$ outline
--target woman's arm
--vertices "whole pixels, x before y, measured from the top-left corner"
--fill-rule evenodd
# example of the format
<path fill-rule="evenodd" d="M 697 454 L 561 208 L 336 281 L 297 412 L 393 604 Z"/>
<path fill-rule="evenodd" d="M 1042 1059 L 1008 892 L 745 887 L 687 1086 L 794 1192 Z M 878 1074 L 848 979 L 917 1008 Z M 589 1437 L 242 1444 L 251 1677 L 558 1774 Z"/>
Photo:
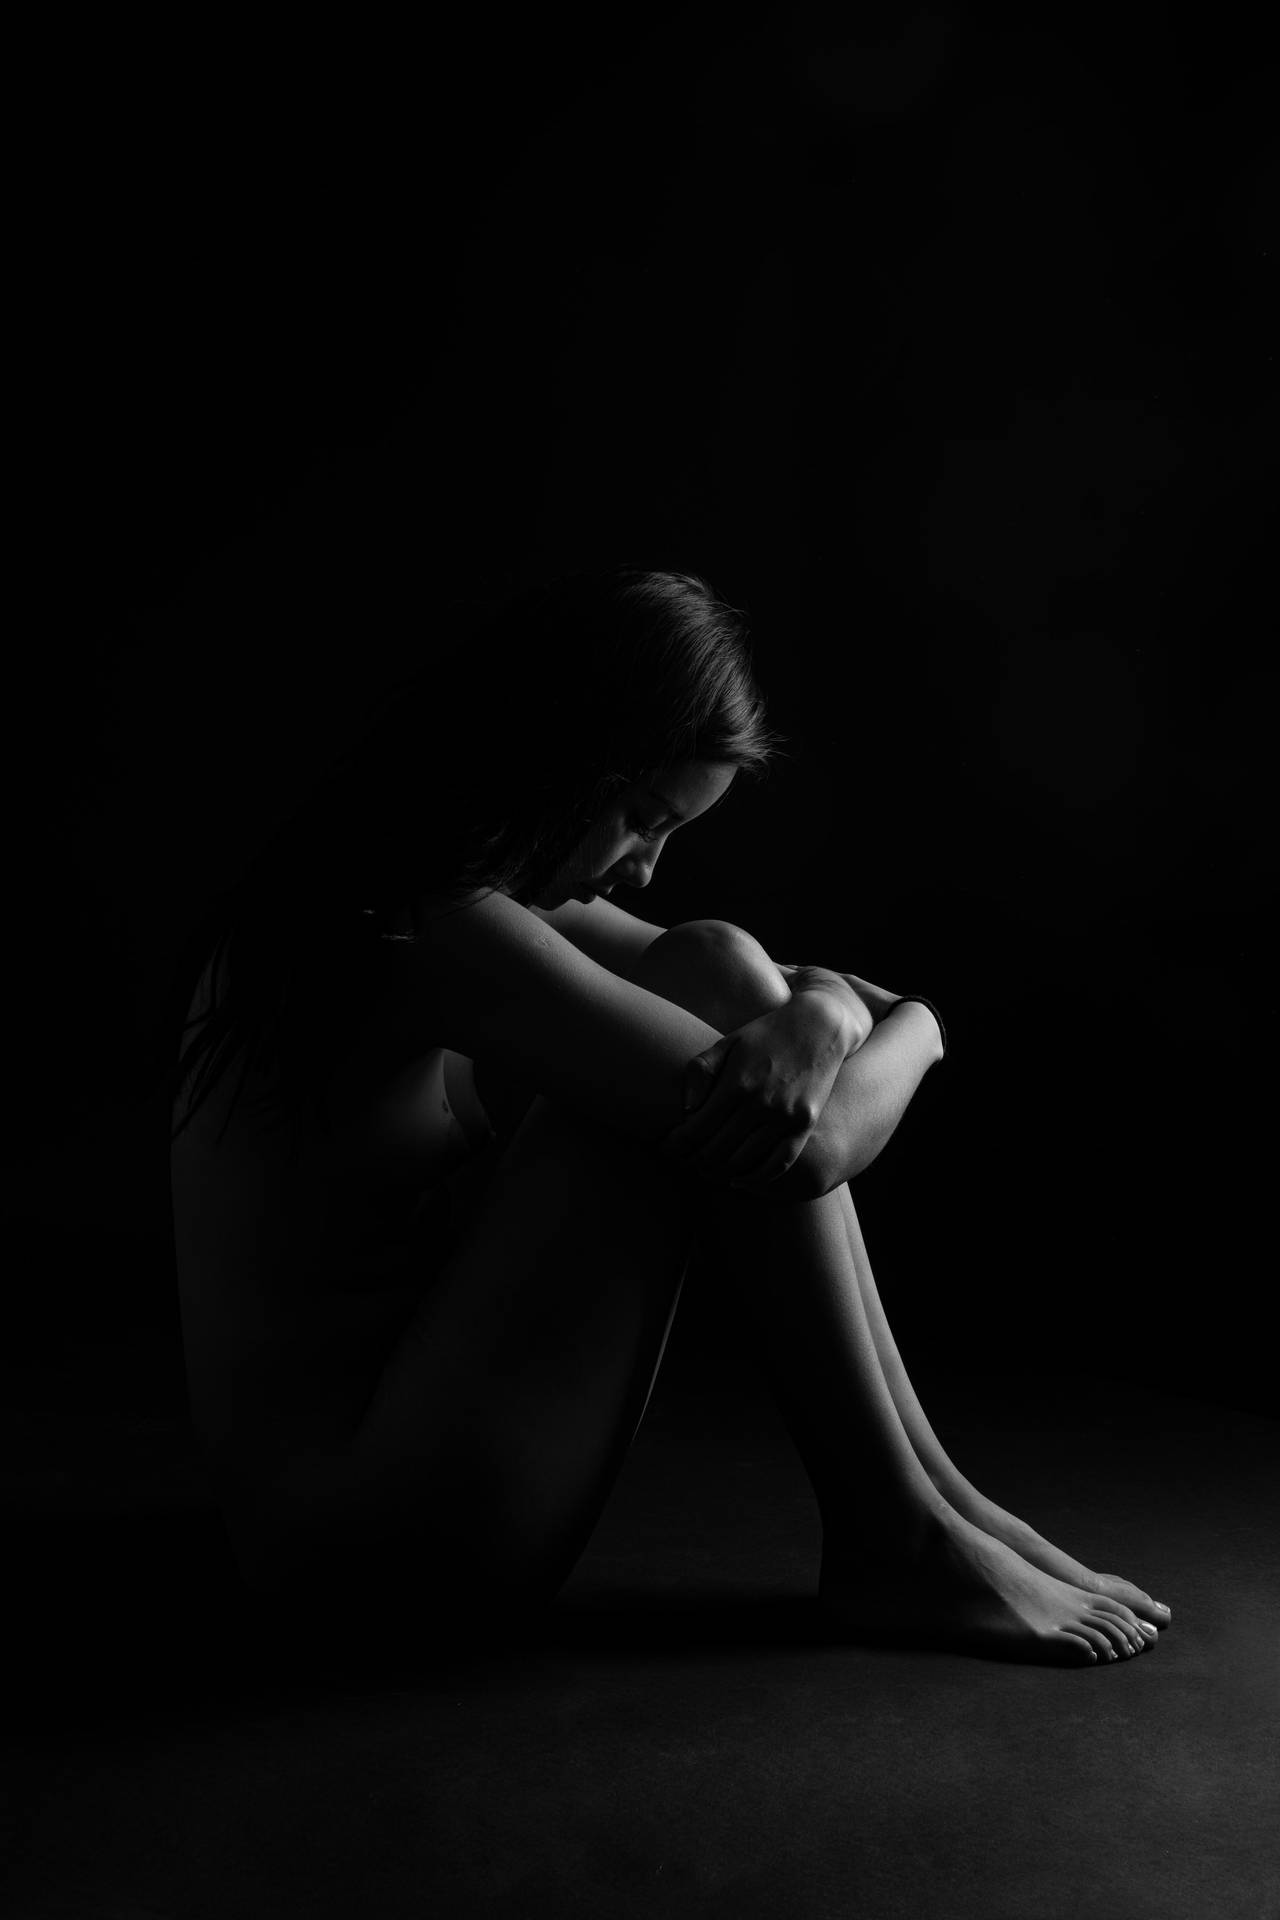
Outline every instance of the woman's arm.
<path fill-rule="evenodd" d="M 926 1007 L 913 1000 L 890 1005 L 861 1046 L 842 1064 L 807 1151 L 820 1192 L 824 1195 L 870 1166 L 890 1138 L 929 1067 L 942 1058 L 942 1040 L 936 1020 Z"/>
<path fill-rule="evenodd" d="M 632 981 L 637 966 L 650 945 L 668 930 L 653 922 L 644 920 L 602 897 L 597 897 L 587 906 L 573 899 L 550 911 L 531 906 L 528 910 L 553 927 L 581 951 L 619 977 Z"/>
<path fill-rule="evenodd" d="M 875 1159 L 892 1134 L 927 1069 L 944 1056 L 945 1040 L 935 1013 L 917 1001 L 903 999 L 856 976 L 842 972 L 838 977 L 852 989 L 870 1012 L 873 1024 L 870 1035 L 844 1063 L 811 1143 L 811 1156 L 824 1193 L 859 1173 Z M 814 970 L 775 963 L 792 988 Z"/>

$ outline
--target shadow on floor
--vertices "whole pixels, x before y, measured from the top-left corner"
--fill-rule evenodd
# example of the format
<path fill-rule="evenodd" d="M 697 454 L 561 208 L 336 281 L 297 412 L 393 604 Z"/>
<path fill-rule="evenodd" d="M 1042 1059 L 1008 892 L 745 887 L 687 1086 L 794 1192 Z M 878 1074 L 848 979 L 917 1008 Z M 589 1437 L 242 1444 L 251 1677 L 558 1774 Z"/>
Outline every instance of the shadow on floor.
<path fill-rule="evenodd" d="M 118 1355 L 96 1404 L 29 1375 L 10 1407 L 4 1518 L 15 1619 L 3 1746 L 9 1785 L 7 1910 L 17 1915 L 142 1911 L 200 1916 L 315 1915 L 633 1915 L 943 1920 L 1249 1920 L 1280 1909 L 1274 1813 L 1280 1546 L 1274 1523 L 1280 1428 L 1257 1416 L 1082 1380 L 974 1381 L 929 1401 L 936 1425 L 973 1479 L 1101 1570 L 1123 1570 L 1173 1605 L 1175 1622 L 1152 1653 L 1108 1669 L 1051 1669 L 841 1642 L 813 1600 L 820 1539 L 811 1492 L 772 1408 L 750 1392 L 710 1399 L 675 1373 L 660 1387 L 601 1524 L 555 1606 L 516 1618 L 499 1607 L 461 1629 L 423 1616 L 400 1630 L 339 1633 L 290 1618 L 265 1631 L 240 1592 L 222 1526 L 173 1409 L 139 1413 Z"/>

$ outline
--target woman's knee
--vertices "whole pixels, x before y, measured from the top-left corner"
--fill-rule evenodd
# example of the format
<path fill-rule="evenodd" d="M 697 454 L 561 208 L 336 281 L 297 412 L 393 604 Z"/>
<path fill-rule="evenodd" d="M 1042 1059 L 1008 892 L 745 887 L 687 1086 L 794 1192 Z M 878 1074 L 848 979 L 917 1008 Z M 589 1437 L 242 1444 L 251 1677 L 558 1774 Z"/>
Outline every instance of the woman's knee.
<path fill-rule="evenodd" d="M 638 983 L 696 1014 L 723 1032 L 729 1032 L 786 1003 L 791 996 L 786 981 L 758 940 L 744 929 L 724 920 L 702 919 L 679 924 L 653 942 L 645 952 L 634 975 Z"/>

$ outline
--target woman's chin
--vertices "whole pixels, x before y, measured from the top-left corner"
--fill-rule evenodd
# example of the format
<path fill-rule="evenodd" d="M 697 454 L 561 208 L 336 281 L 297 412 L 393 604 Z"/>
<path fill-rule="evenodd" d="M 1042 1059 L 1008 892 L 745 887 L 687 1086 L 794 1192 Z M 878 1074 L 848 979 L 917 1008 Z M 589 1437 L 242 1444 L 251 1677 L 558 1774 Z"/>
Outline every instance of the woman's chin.
<path fill-rule="evenodd" d="M 558 882 L 550 885 L 535 895 L 523 889 L 512 896 L 525 906 L 534 906 L 544 911 L 551 911 L 572 901 L 589 904 L 600 896 L 599 891 L 584 882 Z M 611 887 L 605 891 L 613 891 Z"/>
<path fill-rule="evenodd" d="M 521 889 L 512 894 L 518 903 L 530 907 L 535 907 L 543 911 L 551 911 L 565 903 L 572 896 L 569 890 L 563 887 L 547 887 L 536 894 L 527 889 Z"/>

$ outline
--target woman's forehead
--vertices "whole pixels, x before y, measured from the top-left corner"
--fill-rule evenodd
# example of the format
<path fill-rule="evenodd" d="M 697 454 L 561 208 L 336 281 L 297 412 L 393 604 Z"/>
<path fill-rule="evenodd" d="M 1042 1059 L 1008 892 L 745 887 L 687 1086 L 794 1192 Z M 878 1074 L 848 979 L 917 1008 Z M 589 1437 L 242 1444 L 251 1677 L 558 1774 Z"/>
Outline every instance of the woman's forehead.
<path fill-rule="evenodd" d="M 639 780 L 634 791 L 662 806 L 673 816 L 687 818 L 707 810 L 727 792 L 737 771 L 734 767 L 715 763 L 684 761 L 656 769 Z"/>

